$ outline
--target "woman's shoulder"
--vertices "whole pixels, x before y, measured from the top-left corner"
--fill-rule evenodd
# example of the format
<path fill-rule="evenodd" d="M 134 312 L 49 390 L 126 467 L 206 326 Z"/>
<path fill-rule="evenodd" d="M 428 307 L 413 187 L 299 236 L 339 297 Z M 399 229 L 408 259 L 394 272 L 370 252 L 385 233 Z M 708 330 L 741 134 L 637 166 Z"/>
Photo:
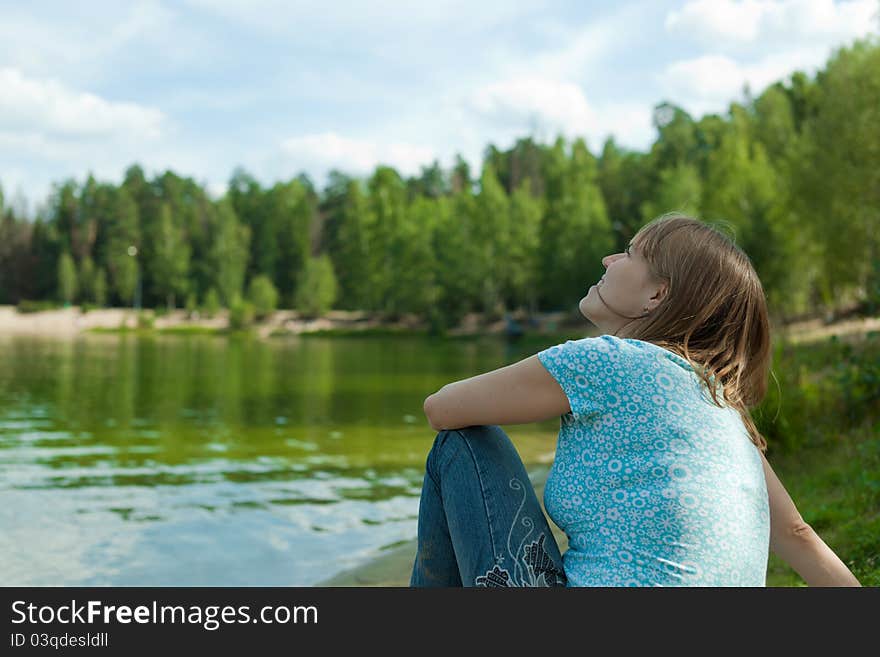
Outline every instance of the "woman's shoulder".
<path fill-rule="evenodd" d="M 621 338 L 632 348 L 643 353 L 651 359 L 659 363 L 664 364 L 670 362 L 684 369 L 692 372 L 696 371 L 694 365 L 675 350 L 666 346 L 662 346 L 652 342 L 631 338 Z"/>

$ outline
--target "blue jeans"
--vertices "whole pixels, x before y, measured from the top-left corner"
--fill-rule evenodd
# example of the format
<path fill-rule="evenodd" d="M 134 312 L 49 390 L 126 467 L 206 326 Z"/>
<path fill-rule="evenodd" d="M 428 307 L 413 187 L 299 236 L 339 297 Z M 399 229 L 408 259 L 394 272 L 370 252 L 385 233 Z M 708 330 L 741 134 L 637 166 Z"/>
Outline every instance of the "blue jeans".
<path fill-rule="evenodd" d="M 428 455 L 419 508 L 418 529 L 418 547 L 410 583 L 411 587 L 485 586 L 489 587 L 566 586 L 559 549 L 519 455 L 506 433 L 497 424 L 439 431 Z"/>

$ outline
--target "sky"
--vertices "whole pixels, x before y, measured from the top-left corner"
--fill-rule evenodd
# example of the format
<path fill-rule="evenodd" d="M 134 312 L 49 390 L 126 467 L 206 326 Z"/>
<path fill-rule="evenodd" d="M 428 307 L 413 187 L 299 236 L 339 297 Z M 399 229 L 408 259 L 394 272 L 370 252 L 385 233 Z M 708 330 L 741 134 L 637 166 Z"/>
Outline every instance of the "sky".
<path fill-rule="evenodd" d="M 118 185 L 127 167 L 138 162 L 150 176 L 168 169 L 202 183 L 213 197 L 221 197 L 234 170 L 241 166 L 266 186 L 306 172 L 321 189 L 331 168 L 365 177 L 379 164 L 391 165 L 408 177 L 435 161 L 448 170 L 458 153 L 477 168 L 488 144 L 507 149 L 519 138 L 531 135 L 540 142 L 582 137 L 595 155 L 610 135 L 624 148 L 646 151 L 657 136 L 651 120 L 654 106 L 665 101 L 681 106 L 696 119 L 708 113 L 726 114 L 731 102 L 742 102 L 745 83 L 754 95 L 798 70 L 815 76 L 836 49 L 880 31 L 880 0 L 701 0 L 593 1 L 434 0 L 425 3 L 384 0 L 302 2 L 293 0 L 161 0 L 55 2 L 0 0 L 0 180 L 7 202 L 32 215 L 48 197 L 53 183 L 93 176 Z"/>

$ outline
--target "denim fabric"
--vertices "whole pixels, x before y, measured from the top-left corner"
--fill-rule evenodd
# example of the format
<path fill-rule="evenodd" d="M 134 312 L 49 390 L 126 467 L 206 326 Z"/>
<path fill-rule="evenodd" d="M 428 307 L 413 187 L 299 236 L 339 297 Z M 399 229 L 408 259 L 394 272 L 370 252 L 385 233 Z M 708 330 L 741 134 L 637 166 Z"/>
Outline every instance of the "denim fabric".
<path fill-rule="evenodd" d="M 506 433 L 497 424 L 439 431 L 428 455 L 420 502 L 418 525 L 418 547 L 410 583 L 411 587 L 475 587 L 566 586 L 559 549 L 518 453 Z"/>

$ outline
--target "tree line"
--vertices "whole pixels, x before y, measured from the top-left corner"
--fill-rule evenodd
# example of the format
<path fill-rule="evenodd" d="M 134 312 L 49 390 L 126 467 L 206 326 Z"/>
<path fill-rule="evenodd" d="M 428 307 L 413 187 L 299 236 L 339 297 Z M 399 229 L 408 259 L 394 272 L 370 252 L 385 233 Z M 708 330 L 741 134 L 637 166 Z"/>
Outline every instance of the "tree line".
<path fill-rule="evenodd" d="M 604 271 L 600 258 L 622 248 L 643 223 L 675 209 L 724 225 L 752 260 L 764 286 L 772 312 L 783 320 L 847 302 L 864 302 L 874 311 L 880 299 L 880 43 L 870 37 L 837 50 L 813 79 L 800 71 L 753 97 L 747 87 L 742 102 L 732 102 L 726 115 L 710 114 L 696 119 L 670 101 L 657 104 L 652 117 L 658 136 L 647 152 L 627 150 L 608 137 L 599 153 L 592 154 L 582 139 L 543 144 L 524 136 L 507 150 L 488 145 L 478 172 L 459 156 L 449 171 L 435 163 L 406 178 L 389 166 L 379 166 L 365 179 L 332 171 L 322 191 L 304 174 L 268 187 L 240 168 L 233 173 L 225 196 L 215 201 L 199 183 L 168 170 L 149 179 L 139 165 L 129 167 L 119 185 L 88 179 L 56 184 L 46 204 L 32 221 L 4 202 L 0 189 L 0 303 L 17 304 L 33 301 L 145 307 L 232 308 L 248 301 L 267 312 L 280 305 L 317 316 L 331 308 L 382 312 L 390 317 L 414 313 L 439 328 L 454 325 L 470 310 L 497 316 L 514 309 L 537 311 L 572 309 Z"/>

